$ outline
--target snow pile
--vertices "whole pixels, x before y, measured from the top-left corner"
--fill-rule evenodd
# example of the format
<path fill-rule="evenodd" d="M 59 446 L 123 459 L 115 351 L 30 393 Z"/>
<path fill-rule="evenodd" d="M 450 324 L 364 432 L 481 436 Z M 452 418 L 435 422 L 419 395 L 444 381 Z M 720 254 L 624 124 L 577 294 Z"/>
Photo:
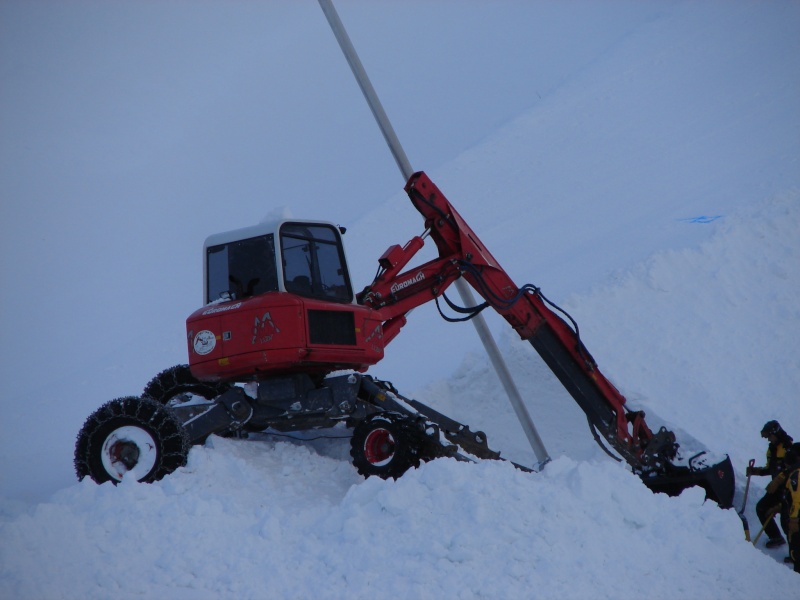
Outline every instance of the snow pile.
<path fill-rule="evenodd" d="M 345 242 L 356 287 L 368 282 L 384 249 L 420 233 L 423 224 L 401 193 L 398 175 L 315 3 L 197 5 L 190 17 L 180 3 L 4 3 L 0 7 L 2 258 L 0 378 L 4 383 L 0 435 L 0 598 L 309 598 L 396 597 L 791 598 L 798 580 L 782 562 L 786 548 L 767 551 L 744 543 L 740 517 L 705 502 L 697 489 L 674 498 L 653 494 L 594 444 L 581 411 L 531 349 L 496 316 L 487 316 L 553 460 L 541 474 L 522 473 L 506 463 L 434 461 L 396 481 L 362 480 L 351 465 L 345 429 L 305 442 L 260 435 L 249 441 L 217 439 L 191 450 L 187 467 L 152 485 L 75 483 L 71 462 L 75 435 L 88 414 L 110 398 L 138 393 L 157 371 L 186 361 L 183 319 L 200 305 L 200 249 L 207 234 L 253 224 L 264 214 L 335 220 L 349 227 Z M 341 14 L 416 168 L 425 168 L 518 283 L 534 283 L 578 320 L 582 338 L 604 372 L 655 428 L 663 424 L 676 432 L 685 453 L 700 448 L 730 455 L 737 473 L 737 509 L 741 504 L 746 461 L 764 456 L 760 425 L 774 417 L 799 438 L 800 338 L 800 138 L 797 2 L 674 3 L 342 3 Z M 428 305 L 418 310 L 372 374 L 488 436 L 490 446 L 529 466 L 536 461 L 469 324 L 448 325 Z M 759 525 L 753 509 L 766 480 L 753 478 L 747 515 L 753 532 Z"/>
<path fill-rule="evenodd" d="M 580 307 L 582 331 L 596 355 L 615 357 L 606 364 L 616 383 L 648 411 L 708 445 L 714 440 L 726 440 L 726 447 L 716 441 L 714 449 L 728 452 L 735 465 L 745 465 L 751 457 L 762 463 L 764 443 L 755 433 L 767 420 L 776 419 L 796 438 L 800 438 L 800 412 L 797 407 L 800 384 L 800 358 L 797 339 L 800 316 L 800 242 L 800 189 L 793 189 L 728 216 L 713 237 L 696 248 L 673 250 L 655 255 L 630 272 L 617 274 L 613 283 L 565 305 Z"/>
<path fill-rule="evenodd" d="M 577 320 L 583 340 L 603 371 L 626 397 L 632 410 L 645 410 L 652 429 L 664 425 L 676 432 L 686 455 L 704 449 L 728 455 L 740 471 L 752 457 L 762 464 L 765 446 L 757 431 L 767 420 L 778 419 L 789 432 L 800 432 L 800 411 L 794 410 L 800 382 L 800 357 L 796 352 L 800 306 L 796 300 L 800 295 L 800 191 L 793 190 L 727 216 L 716 232 L 698 247 L 658 252 L 632 269 L 616 271 L 606 284 L 570 297 L 560 305 Z M 566 455 L 579 460 L 602 456 L 588 432 L 584 415 L 528 344 L 508 332 L 501 340 L 511 371 L 552 457 Z M 448 380 L 428 385 L 417 394 L 422 398 L 433 398 L 444 413 L 486 430 L 490 440 L 501 439 L 504 456 L 532 465 L 536 461 L 485 355 L 471 354 Z"/>
<path fill-rule="evenodd" d="M 738 516 L 703 502 L 703 493 L 693 490 L 676 499 L 654 494 L 617 464 L 607 461 L 577 463 L 567 458 L 557 459 L 542 474 L 524 474 L 506 463 L 463 464 L 449 459 L 431 462 L 395 481 L 359 480 L 342 458 L 346 441 L 319 443 L 316 450 L 284 441 L 239 442 L 215 438 L 211 447 L 193 449 L 188 466 L 157 484 L 75 485 L 3 527 L 0 590 L 8 598 L 130 598 L 142 596 L 180 598 L 363 598 L 385 593 L 404 598 L 482 597 L 521 597 L 534 590 L 549 598 L 612 598 L 646 588 L 651 598 L 700 597 L 751 598 L 785 594 L 793 574 L 739 541 L 742 533 Z"/>
<path fill-rule="evenodd" d="M 466 464 L 444 459 L 425 464 L 396 481 L 362 480 L 350 463 L 346 429 L 322 432 L 332 438 L 300 442 L 260 434 L 247 442 L 214 438 L 205 446 L 192 448 L 187 467 L 150 486 L 127 480 L 117 487 L 84 481 L 61 490 L 47 501 L 26 507 L 6 501 L 0 526 L 0 596 L 19 598 L 241 597 L 324 598 L 366 597 L 387 591 L 401 598 L 518 597 L 535 590 L 546 598 L 612 598 L 645 588 L 652 599 L 681 597 L 748 598 L 784 596 L 796 586 L 795 574 L 743 541 L 740 517 L 704 501 L 701 489 L 691 489 L 676 498 L 653 494 L 623 466 L 608 459 L 592 442 L 581 414 L 524 343 L 505 338 L 506 354 L 554 460 L 539 474 L 524 473 L 505 463 Z M 654 273 L 670 273 L 670 281 L 694 281 L 699 300 L 736 297 L 742 280 L 757 280 L 763 265 L 799 251 L 795 232 L 800 205 L 784 198 L 757 212 L 758 219 L 737 221 L 698 250 L 661 254 L 635 272 L 620 274 L 620 285 L 570 299 L 575 311 L 588 313 L 621 303 L 631 306 L 616 335 L 600 351 L 645 391 L 634 400 L 659 410 L 648 414 L 651 424 L 665 417 L 682 439 L 732 440 L 724 428 L 730 421 L 753 430 L 753 410 L 780 416 L 791 432 L 800 429 L 799 416 L 774 396 L 754 407 L 746 402 L 714 402 L 715 395 L 705 402 L 651 402 L 651 398 L 679 398 L 690 377 L 662 381 L 639 361 L 622 361 L 628 345 L 643 345 L 658 359 L 660 346 L 648 346 L 654 320 L 641 323 L 631 317 L 660 315 L 678 329 L 691 359 L 704 360 L 703 344 L 712 331 L 738 360 L 749 357 L 757 373 L 769 365 L 771 349 L 750 357 L 735 328 L 704 327 L 711 317 L 685 309 L 683 303 L 655 303 L 648 294 L 666 293 Z M 438 408 L 485 428 L 492 444 L 510 458 L 531 462 L 531 454 L 483 356 L 469 356 L 451 379 L 429 386 L 423 399 L 435 396 Z M 708 282 L 703 266 L 723 249 L 734 247 L 750 258 L 736 261 L 737 278 L 720 277 Z M 738 444 L 718 445 L 731 453 L 737 466 L 763 451 L 755 430 Z M 774 284 L 762 286 L 771 297 L 770 310 L 780 315 L 796 309 L 791 297 Z M 764 487 L 754 478 L 748 515 L 753 533 L 758 529 L 753 507 Z M 727 376 L 724 365 L 715 367 L 704 380 L 722 383 Z M 674 427 L 672 419 L 680 411 L 685 432 Z M 764 229 L 772 232 L 771 243 L 762 245 Z M 799 281 L 794 274 L 787 278 L 796 291 Z M 779 562 L 786 549 L 770 552 Z M 796 383 L 797 371 L 781 379 Z M 781 351 L 782 333 L 772 332 Z"/>

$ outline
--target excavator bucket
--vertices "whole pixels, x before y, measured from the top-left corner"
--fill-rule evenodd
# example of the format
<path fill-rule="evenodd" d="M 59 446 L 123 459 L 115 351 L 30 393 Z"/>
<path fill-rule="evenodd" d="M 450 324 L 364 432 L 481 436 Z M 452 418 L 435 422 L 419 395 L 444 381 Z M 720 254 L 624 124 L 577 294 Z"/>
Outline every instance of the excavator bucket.
<path fill-rule="evenodd" d="M 689 462 L 689 466 L 672 466 L 668 473 L 650 476 L 643 476 L 644 483 L 653 491 L 665 493 L 671 496 L 679 495 L 685 489 L 696 486 L 704 488 L 706 493 L 706 498 L 715 501 L 722 508 L 731 508 L 733 503 L 735 478 L 732 465 L 729 457 L 715 464 L 708 466 L 694 466 L 696 461 L 701 455 L 695 455 Z"/>

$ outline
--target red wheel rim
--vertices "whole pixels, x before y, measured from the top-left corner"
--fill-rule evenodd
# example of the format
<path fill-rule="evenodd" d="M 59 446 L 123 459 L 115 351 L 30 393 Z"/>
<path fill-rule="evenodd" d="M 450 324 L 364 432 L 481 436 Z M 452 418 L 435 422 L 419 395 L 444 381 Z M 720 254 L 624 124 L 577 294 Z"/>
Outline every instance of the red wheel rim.
<path fill-rule="evenodd" d="M 369 433 L 366 438 L 364 444 L 364 454 L 367 461 L 372 464 L 378 466 L 387 464 L 392 458 L 395 452 L 395 441 L 390 431 L 384 428 L 377 428 Z"/>

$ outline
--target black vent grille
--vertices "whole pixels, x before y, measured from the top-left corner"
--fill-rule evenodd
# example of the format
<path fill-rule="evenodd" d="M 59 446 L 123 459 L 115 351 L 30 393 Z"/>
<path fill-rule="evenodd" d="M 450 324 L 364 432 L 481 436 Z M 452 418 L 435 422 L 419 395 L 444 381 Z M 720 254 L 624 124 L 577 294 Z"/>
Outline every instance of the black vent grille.
<path fill-rule="evenodd" d="M 311 344 L 335 345 L 356 345 L 356 339 L 354 317 L 353 312 L 341 311 L 309 310 L 308 315 L 309 335 Z"/>

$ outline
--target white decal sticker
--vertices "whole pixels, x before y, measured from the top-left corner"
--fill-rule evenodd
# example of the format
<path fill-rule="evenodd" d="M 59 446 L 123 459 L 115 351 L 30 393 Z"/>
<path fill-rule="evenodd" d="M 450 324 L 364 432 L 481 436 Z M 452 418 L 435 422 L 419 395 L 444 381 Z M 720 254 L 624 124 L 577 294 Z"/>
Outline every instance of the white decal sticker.
<path fill-rule="evenodd" d="M 258 343 L 262 345 L 271 341 L 275 333 L 280 333 L 280 331 L 273 321 L 269 312 L 266 312 L 260 319 L 257 315 L 255 318 L 251 343 L 254 344 Z"/>
<path fill-rule="evenodd" d="M 378 324 L 369 335 L 365 338 L 365 342 L 369 343 L 375 337 L 382 340 L 382 328 L 381 324 Z"/>
<path fill-rule="evenodd" d="M 216 337 L 214 333 L 208 330 L 204 330 L 197 333 L 193 341 L 193 348 L 196 353 L 202 355 L 206 355 L 213 351 L 216 345 Z"/>
<path fill-rule="evenodd" d="M 203 312 L 202 315 L 206 315 L 218 313 L 232 310 L 236 310 L 242 306 L 241 302 L 235 304 L 211 308 L 208 309 Z"/>
<path fill-rule="evenodd" d="M 398 283 L 394 283 L 391 287 L 391 292 L 394 293 L 421 281 L 425 279 L 424 273 L 420 270 L 414 277 L 404 281 Z"/>

